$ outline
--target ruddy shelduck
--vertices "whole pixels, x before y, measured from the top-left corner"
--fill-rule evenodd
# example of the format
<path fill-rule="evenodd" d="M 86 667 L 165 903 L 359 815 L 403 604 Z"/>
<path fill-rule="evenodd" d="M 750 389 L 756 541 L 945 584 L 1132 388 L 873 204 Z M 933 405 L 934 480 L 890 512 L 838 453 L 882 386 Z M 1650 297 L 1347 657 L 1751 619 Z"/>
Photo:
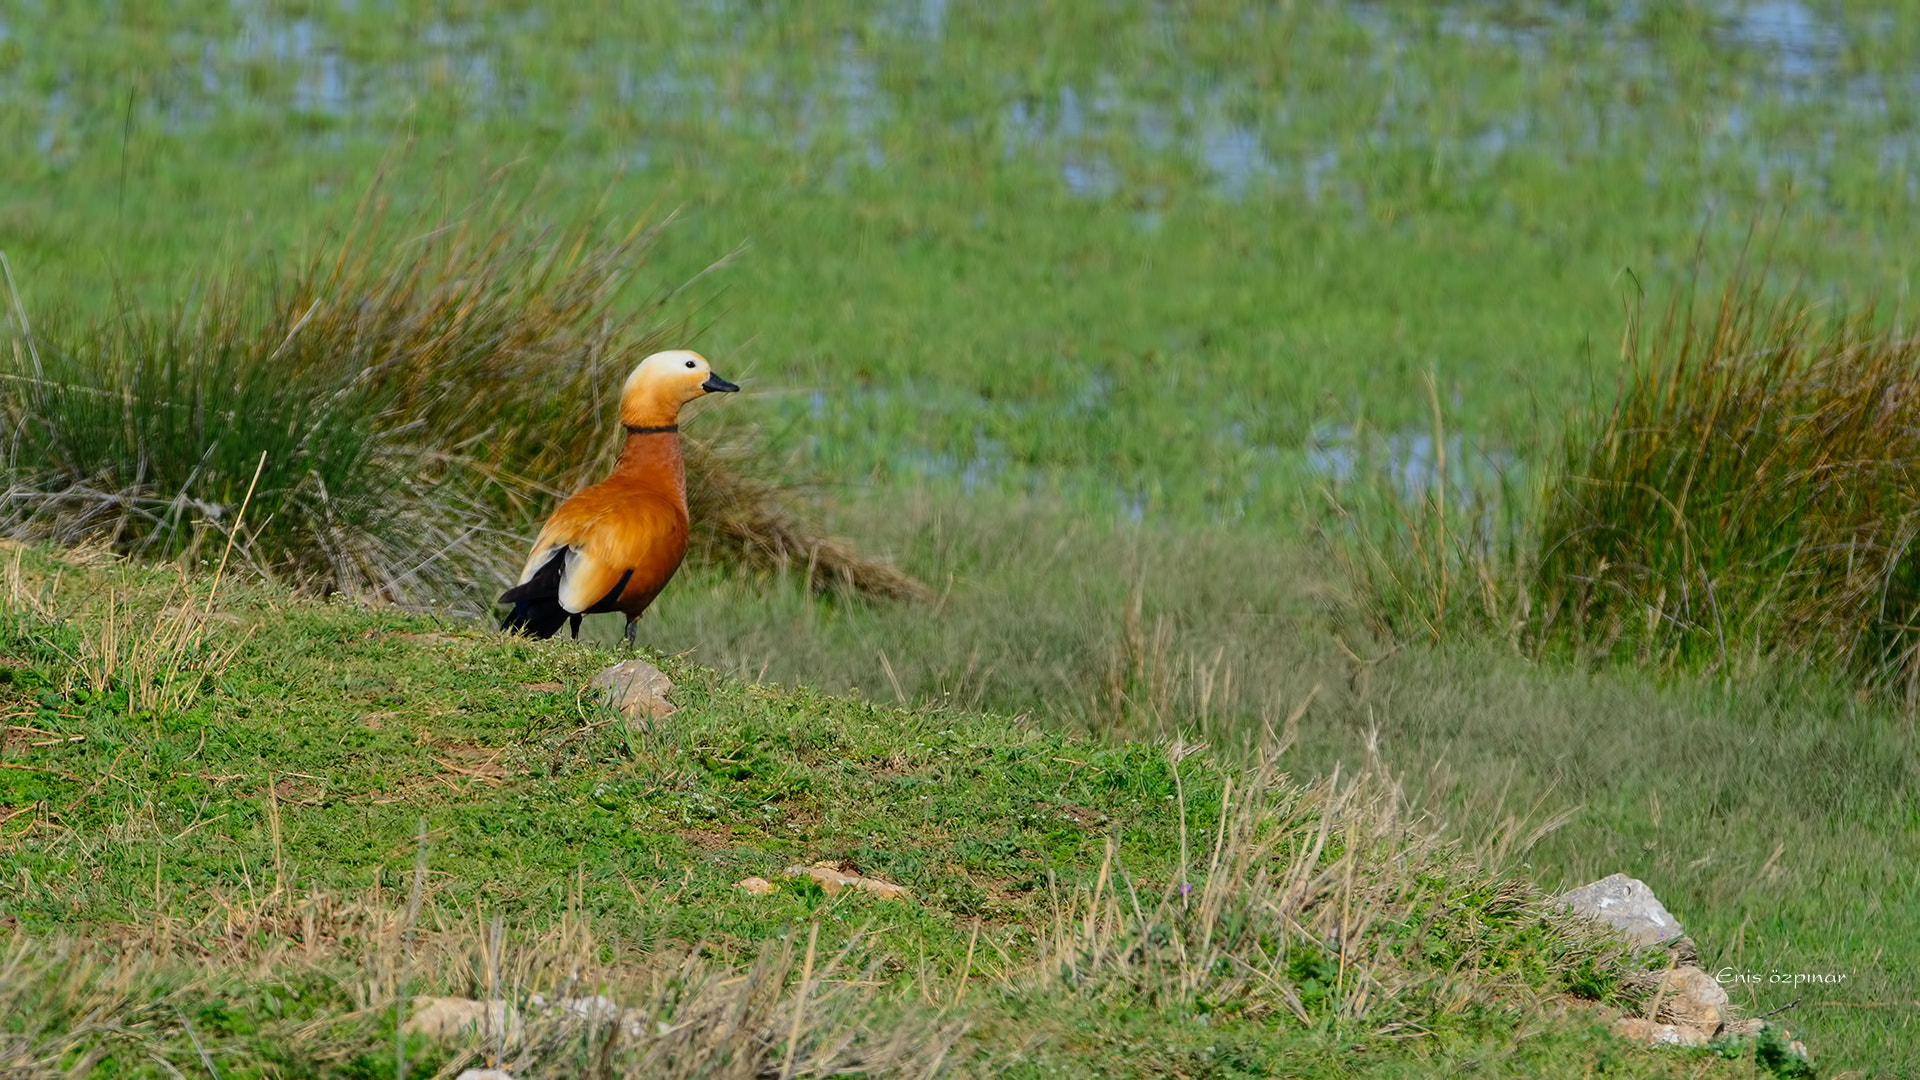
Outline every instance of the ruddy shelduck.
<path fill-rule="evenodd" d="M 538 536 L 516 584 L 499 599 L 514 606 L 501 628 L 549 638 L 566 622 L 576 638 L 584 615 L 619 611 L 627 616 L 625 638 L 631 647 L 638 620 L 676 572 L 687 549 L 689 523 L 678 421 L 682 406 L 708 393 L 737 391 L 739 387 L 713 373 L 707 361 L 694 351 L 676 350 L 653 354 L 642 360 L 625 381 L 620 400 L 620 418 L 627 434 L 622 453 L 607 479 L 576 492 L 555 510 Z"/>

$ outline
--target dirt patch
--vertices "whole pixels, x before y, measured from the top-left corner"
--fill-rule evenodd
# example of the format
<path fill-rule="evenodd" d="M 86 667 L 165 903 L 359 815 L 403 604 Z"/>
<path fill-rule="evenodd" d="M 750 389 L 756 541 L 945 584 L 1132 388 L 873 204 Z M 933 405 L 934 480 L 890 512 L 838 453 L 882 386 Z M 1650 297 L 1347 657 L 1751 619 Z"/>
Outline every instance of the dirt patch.
<path fill-rule="evenodd" d="M 675 835 L 699 851 L 709 852 L 723 850 L 731 847 L 731 839 L 728 835 L 709 830 L 697 829 L 676 830 Z"/>
<path fill-rule="evenodd" d="M 867 772 L 877 776 L 899 776 L 916 774 L 923 771 L 923 766 L 915 762 L 911 756 L 903 751 L 896 751 L 884 759 L 866 762 L 863 766 Z"/>
<path fill-rule="evenodd" d="M 1010 904 L 1018 903 L 1018 899 L 1030 895 L 1036 882 L 1031 876 L 1007 876 L 987 877 L 956 864 L 949 864 L 948 869 L 957 876 L 962 878 L 982 893 L 1001 903 Z"/>
<path fill-rule="evenodd" d="M 565 685 L 559 682 L 550 682 L 524 683 L 516 684 L 521 691 L 532 694 L 549 694 L 562 693 L 566 691 Z"/>
<path fill-rule="evenodd" d="M 27 749 L 86 742 L 86 736 L 68 734 L 25 725 L 8 724 L 0 728 L 0 750 L 16 746 Z M 22 712 L 14 714 L 0 716 L 0 720 L 23 718 L 34 714 Z"/>
<path fill-rule="evenodd" d="M 466 780 L 467 784 L 501 784 L 512 775 L 514 771 L 504 759 L 509 747 L 492 748 L 481 746 L 456 744 L 439 747 L 432 756 L 447 772 Z"/>
<path fill-rule="evenodd" d="M 283 774 L 272 787 L 279 802 L 310 806 L 323 804 L 330 785 L 325 778 L 303 774 Z"/>
<path fill-rule="evenodd" d="M 1078 804 L 1055 804 L 1037 801 L 1034 805 L 1035 812 L 1043 816 L 1067 821 L 1085 830 L 1094 831 L 1104 829 L 1112 819 L 1106 814 L 1098 810 Z"/>

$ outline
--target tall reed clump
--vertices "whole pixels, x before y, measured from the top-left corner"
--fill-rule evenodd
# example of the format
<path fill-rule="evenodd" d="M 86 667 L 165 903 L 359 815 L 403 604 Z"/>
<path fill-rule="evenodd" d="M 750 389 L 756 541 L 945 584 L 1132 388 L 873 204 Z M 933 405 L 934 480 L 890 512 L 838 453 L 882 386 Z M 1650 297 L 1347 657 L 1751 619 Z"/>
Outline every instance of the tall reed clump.
<path fill-rule="evenodd" d="M 1666 666 L 1723 673 L 1760 658 L 1839 672 L 1920 700 L 1920 566 L 1913 546 L 1920 524 L 1920 340 L 1868 310 L 1851 313 L 1819 309 L 1794 290 L 1769 300 L 1756 273 L 1738 273 L 1710 310 L 1683 299 L 1669 308 L 1657 332 L 1644 338 L 1637 322 L 1629 328 L 1621 387 L 1610 409 L 1568 430 L 1558 471 L 1539 508 L 1535 638 L 1544 644 L 1562 640 L 1589 654 L 1627 653 Z"/>
<path fill-rule="evenodd" d="M 1415 497 L 1377 499 L 1370 530 L 1355 498 L 1333 499 L 1334 519 L 1344 527 L 1333 548 L 1352 588 L 1347 600 L 1376 631 L 1393 640 L 1438 640 L 1455 635 L 1498 637 L 1536 656 L 1565 653 L 1586 663 L 1619 656 L 1673 671 L 1728 675 L 1765 663 L 1817 669 L 1920 702 L 1920 451 L 1920 339 L 1871 310 L 1835 311 L 1812 305 L 1797 288 L 1769 295 L 1763 269 L 1743 266 L 1710 304 L 1681 295 L 1649 332 L 1636 312 L 1628 321 L 1617 392 L 1567 424 L 1536 485 L 1507 488 L 1496 509 L 1447 507 L 1439 484 Z"/>
<path fill-rule="evenodd" d="M 658 303 L 622 304 L 623 292 L 656 230 L 642 226 L 609 232 L 590 222 L 565 229 L 527 229 L 499 223 L 517 216 L 491 205 L 454 219 L 391 225 L 378 208 L 354 221 L 336 250 L 313 257 L 290 274 L 235 272 L 159 312 L 132 309 L 92 326 L 54 316 L 39 326 L 10 287 L 8 339 L 0 349 L 0 411 L 12 436 L 4 452 L 0 534 L 67 542 L 99 538 L 130 554 L 195 561 L 227 537 L 255 570 L 312 591 L 405 602 L 475 602 L 516 569 L 527 538 L 558 496 L 599 476 L 617 450 L 611 419 L 620 378 L 667 337 Z M 803 558 L 828 568 L 821 578 L 876 596 L 912 594 L 911 579 L 817 533 L 792 510 L 776 484 L 694 442 L 688 455 L 691 498 L 706 526 L 703 553 L 766 568 Z M 235 529 L 234 511 L 264 453 L 250 520 Z"/>

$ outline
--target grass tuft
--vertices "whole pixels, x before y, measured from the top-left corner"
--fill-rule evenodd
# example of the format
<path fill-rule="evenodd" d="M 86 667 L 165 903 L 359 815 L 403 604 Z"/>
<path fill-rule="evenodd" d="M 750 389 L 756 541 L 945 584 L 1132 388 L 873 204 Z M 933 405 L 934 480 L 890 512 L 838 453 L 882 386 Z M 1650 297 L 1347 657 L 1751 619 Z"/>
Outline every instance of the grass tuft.
<path fill-rule="evenodd" d="M 1682 294 L 1649 333 L 1636 311 L 1623 336 L 1620 382 L 1612 398 L 1567 425 L 1540 484 L 1446 502 L 1443 482 L 1410 497 L 1387 490 L 1330 500 L 1351 606 L 1390 639 L 1439 641 L 1453 632 L 1503 639 L 1531 653 L 1565 652 L 1583 663 L 1624 657 L 1665 670 L 1732 676 L 1770 665 L 1827 673 L 1920 704 L 1920 564 L 1912 551 L 1920 530 L 1920 428 L 1909 422 L 1920 365 L 1920 338 L 1871 310 L 1838 311 L 1811 304 L 1796 287 L 1769 296 L 1764 268 L 1741 266 L 1711 305 Z"/>
<path fill-rule="evenodd" d="M 314 256 L 292 274 L 242 272 L 199 289 L 162 314 L 123 305 L 117 317 L 93 324 L 58 315 L 38 323 L 12 290 L 7 350 L 0 357 L 0 414 L 14 433 L 1 464 L 0 534 L 67 544 L 99 540 L 126 554 L 197 563 L 225 544 L 259 574 L 312 593 L 415 604 L 482 602 L 517 567 L 527 539 L 556 498 L 602 476 L 619 448 L 609 423 L 618 384 L 633 363 L 671 337 L 657 302 L 633 307 L 621 299 L 658 228 L 640 224 L 610 232 L 589 221 L 566 229 L 511 227 L 512 207 L 485 204 L 451 220 L 388 221 L 376 187 L 335 251 Z M 816 582 L 879 597 L 918 596 L 925 591 L 895 568 L 818 533 L 742 455 L 726 457 L 695 441 L 689 455 L 690 498 L 703 522 L 704 556 L 765 567 L 805 559 Z M 257 468 L 253 522 L 242 529 L 234 518 Z"/>
<path fill-rule="evenodd" d="M 1567 433 L 1561 464 L 1538 517 L 1537 639 L 1566 641 L 1590 655 L 1625 653 L 1659 665 L 1732 674 L 1765 660 L 1834 671 L 1920 703 L 1920 569 L 1912 545 L 1920 529 L 1920 431 L 1910 420 L 1920 368 L 1920 339 L 1869 310 L 1823 310 L 1792 289 L 1770 300 L 1758 272 L 1741 270 L 1709 309 L 1681 300 L 1670 307 L 1657 332 L 1644 338 L 1637 320 L 1627 330 L 1622 384 L 1612 408 Z"/>

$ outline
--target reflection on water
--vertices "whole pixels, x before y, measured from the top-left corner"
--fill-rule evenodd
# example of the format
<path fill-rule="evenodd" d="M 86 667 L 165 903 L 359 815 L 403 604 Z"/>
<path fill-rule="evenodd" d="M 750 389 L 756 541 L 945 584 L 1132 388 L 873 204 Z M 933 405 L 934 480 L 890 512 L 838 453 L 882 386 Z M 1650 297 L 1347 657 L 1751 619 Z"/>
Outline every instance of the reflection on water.
<path fill-rule="evenodd" d="M 691 121 L 832 159 L 835 171 L 886 168 L 889 144 L 927 115 L 886 87 L 872 40 L 906 41 L 922 52 L 938 47 L 949 28 L 949 0 L 903 0 L 881 5 L 862 28 L 845 32 L 832 56 L 799 64 L 777 56 L 755 65 L 717 28 L 704 40 L 645 41 L 614 35 L 580 53 L 579 68 L 605 76 L 580 82 L 559 105 L 539 74 L 517 69 L 512 41 L 543 30 L 539 11 L 442 18 L 420 28 L 416 55 L 395 63 L 355 60 L 318 17 L 290 13 L 263 0 L 231 0 L 239 32 L 187 49 L 175 84 L 157 93 L 164 130 L 178 132 L 226 110 L 286 109 L 317 118 L 389 117 L 424 95 L 448 95 L 474 117 L 544 110 L 579 132 L 615 116 L 684 126 Z M 1419 69 L 1420 20 L 1399 4 L 1350 0 L 1340 10 L 1354 28 L 1348 61 L 1381 95 L 1369 120 L 1344 126 L 1367 134 L 1343 142 L 1297 100 L 1298 89 L 1219 64 L 1178 66 L 1130 81 L 1112 70 L 1013 91 L 956 125 L 993 132 L 1005 158 L 1042 164 L 1075 197 L 1154 206 L 1168 196 L 1152 162 L 1176 161 L 1205 180 L 1204 192 L 1228 200 L 1290 195 L 1318 205 L 1330 197 L 1360 205 L 1375 151 L 1392 146 L 1429 155 L 1435 166 L 1477 176 L 1514 151 L 1604 153 L 1614 135 L 1637 122 L 1626 99 L 1596 99 L 1595 108 L 1544 116 L 1533 102 L 1500 107 L 1480 102 L 1473 86 L 1445 88 L 1460 95 L 1458 114 L 1437 127 L 1429 102 L 1440 74 Z M 1715 43 L 1763 62 L 1727 65 L 1724 92 L 1682 106 L 1701 115 L 1705 156 L 1742 167 L 1764 187 L 1783 177 L 1818 190 L 1833 147 L 1751 137 L 1751 110 L 1766 101 L 1819 105 L 1885 127 L 1889 96 L 1906 90 L 1866 75 L 1841 76 L 1849 34 L 1800 0 L 1721 3 L 1711 32 Z M 1516 11 L 1462 2 L 1445 6 L 1432 28 L 1487 52 L 1489 67 L 1516 63 L 1542 80 L 1563 68 L 1568 48 L 1603 50 L 1605 68 L 1669 94 L 1656 51 L 1654 9 L 1643 4 L 1533 6 Z M 71 157 L 78 132 L 65 112 L 65 88 L 77 75 L 65 72 L 48 88 L 0 84 L 0 91 L 39 93 L 43 103 L 34 148 L 55 165 Z M 1903 172 L 1920 162 L 1920 144 L 1912 135 L 1886 134 L 1881 166 Z M 759 7 L 719 2 L 717 27 L 773 17 Z M 1159 5 L 1164 41 L 1178 42 L 1178 12 Z M 654 159 L 647 146 L 635 145 L 629 155 L 641 164 Z M 1156 213 L 1135 212 L 1143 229 L 1158 227 Z M 0 42 L 12 36 L 11 24 L 0 18 Z"/>
<path fill-rule="evenodd" d="M 1847 42 L 1843 33 L 1836 27 L 1823 21 L 1798 0 L 1758 0 L 1743 7 L 1731 7 L 1729 36 L 1738 43 L 1772 50 L 1776 57 L 1777 73 L 1782 79 L 1798 82 L 1831 75 Z"/>
<path fill-rule="evenodd" d="M 1486 494 L 1497 492 L 1514 473 L 1518 463 L 1510 452 L 1471 445 L 1459 433 L 1448 435 L 1439 443 L 1431 431 L 1411 430 L 1360 433 L 1345 424 L 1318 424 L 1305 449 L 1308 468 L 1316 476 L 1340 485 L 1383 479 L 1401 500 L 1415 503 L 1440 489 L 1444 448 L 1444 487 L 1447 492 Z"/>

